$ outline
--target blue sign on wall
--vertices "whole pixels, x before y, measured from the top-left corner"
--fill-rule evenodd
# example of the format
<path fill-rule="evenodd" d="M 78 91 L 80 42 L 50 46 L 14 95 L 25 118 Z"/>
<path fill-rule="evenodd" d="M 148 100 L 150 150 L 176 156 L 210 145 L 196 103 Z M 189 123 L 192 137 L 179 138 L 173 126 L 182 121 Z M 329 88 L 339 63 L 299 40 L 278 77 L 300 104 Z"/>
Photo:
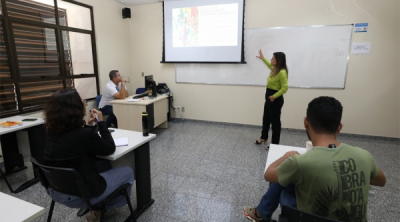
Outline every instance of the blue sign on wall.
<path fill-rule="evenodd" d="M 355 26 L 354 32 L 367 32 L 368 27 L 368 23 L 356 23 Z"/>

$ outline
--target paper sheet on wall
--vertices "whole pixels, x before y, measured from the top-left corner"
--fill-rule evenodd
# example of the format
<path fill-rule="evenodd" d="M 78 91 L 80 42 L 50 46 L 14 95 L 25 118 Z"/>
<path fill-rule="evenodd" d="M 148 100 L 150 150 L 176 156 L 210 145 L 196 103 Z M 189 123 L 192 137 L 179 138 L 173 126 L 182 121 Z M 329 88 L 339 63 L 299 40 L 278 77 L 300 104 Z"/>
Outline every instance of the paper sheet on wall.
<path fill-rule="evenodd" d="M 126 137 L 122 138 L 114 138 L 114 140 L 116 147 L 123 146 L 129 145 L 128 144 L 128 138 Z"/>
<path fill-rule="evenodd" d="M 355 54 L 370 54 L 371 47 L 371 43 L 369 42 L 366 42 L 362 43 L 353 43 L 352 46 L 352 52 L 350 53 Z"/>

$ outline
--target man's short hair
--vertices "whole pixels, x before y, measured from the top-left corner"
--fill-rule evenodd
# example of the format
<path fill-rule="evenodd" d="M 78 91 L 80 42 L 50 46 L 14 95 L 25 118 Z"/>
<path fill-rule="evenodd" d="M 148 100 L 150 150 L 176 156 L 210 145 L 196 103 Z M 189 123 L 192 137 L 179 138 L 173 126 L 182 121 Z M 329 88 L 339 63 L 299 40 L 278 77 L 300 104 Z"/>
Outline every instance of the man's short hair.
<path fill-rule="evenodd" d="M 307 118 L 313 130 L 317 133 L 324 133 L 335 134 L 340 124 L 343 110 L 341 103 L 339 101 L 332 97 L 325 96 L 321 96 L 312 100 L 308 105 L 307 112 Z"/>
<path fill-rule="evenodd" d="M 120 71 L 117 70 L 112 70 L 111 72 L 110 70 L 109 76 L 110 80 L 113 80 L 113 78 L 117 77 L 117 73 Z"/>

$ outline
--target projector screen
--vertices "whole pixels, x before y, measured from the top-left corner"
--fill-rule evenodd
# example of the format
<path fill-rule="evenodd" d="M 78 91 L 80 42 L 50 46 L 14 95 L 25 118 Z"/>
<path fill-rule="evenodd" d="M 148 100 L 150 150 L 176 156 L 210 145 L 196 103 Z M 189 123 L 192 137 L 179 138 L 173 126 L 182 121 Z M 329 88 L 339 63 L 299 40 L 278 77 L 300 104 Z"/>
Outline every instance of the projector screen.
<path fill-rule="evenodd" d="M 179 63 L 244 63 L 243 34 L 244 0 L 188 0 L 178 1 L 164 1 L 164 43 L 163 58 L 162 62 Z"/>

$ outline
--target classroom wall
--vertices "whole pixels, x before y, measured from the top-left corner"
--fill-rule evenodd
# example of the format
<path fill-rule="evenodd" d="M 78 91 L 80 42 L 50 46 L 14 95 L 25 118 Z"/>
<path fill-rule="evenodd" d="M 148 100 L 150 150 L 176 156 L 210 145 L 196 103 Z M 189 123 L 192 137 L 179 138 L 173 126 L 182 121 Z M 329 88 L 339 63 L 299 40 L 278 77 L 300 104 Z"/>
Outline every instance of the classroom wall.
<path fill-rule="evenodd" d="M 94 15 L 94 24 L 96 39 L 97 59 L 98 63 L 100 87 L 100 93 L 102 93 L 104 86 L 109 80 L 108 75 L 110 71 L 115 69 L 120 71 L 122 75 L 129 76 L 132 72 L 131 60 L 130 29 L 130 19 L 122 19 L 122 8 L 126 7 L 126 6 L 116 1 L 106 0 L 77 0 L 79 2 L 92 6 Z M 127 87 L 130 93 L 134 91 L 133 84 L 126 84 Z"/>
<path fill-rule="evenodd" d="M 303 129 L 303 119 L 308 102 L 317 96 L 326 95 L 333 96 L 342 102 L 344 109 L 343 121 L 344 127 L 342 132 L 347 133 L 400 138 L 400 95 L 399 82 L 400 72 L 399 63 L 400 33 L 399 0 L 388 0 L 384 3 L 372 0 L 357 0 L 351 1 L 329 0 L 310 0 L 306 2 L 293 0 L 278 1 L 266 0 L 246 0 L 245 15 L 245 28 L 258 28 L 284 26 L 332 25 L 369 22 L 368 33 L 353 33 L 353 42 L 371 42 L 371 55 L 350 55 L 345 89 L 341 90 L 333 89 L 308 89 L 290 88 L 285 97 L 285 102 L 282 112 L 282 126 L 286 128 Z M 162 3 L 149 4 L 132 6 L 132 17 L 130 21 L 132 65 L 132 78 L 134 87 L 142 87 L 144 81 L 141 73 L 152 74 L 157 82 L 166 82 L 174 94 L 174 104 L 185 107 L 184 118 L 202 120 L 257 125 L 261 125 L 265 88 L 252 86 L 207 85 L 197 84 L 175 84 L 175 64 L 161 64 L 163 33 Z M 255 59 L 255 55 L 246 55 L 246 60 Z M 267 68 L 259 72 L 268 73 Z M 181 117 L 181 113 L 177 113 L 177 117 Z M 255 139 L 260 135 L 254 135 Z"/>

